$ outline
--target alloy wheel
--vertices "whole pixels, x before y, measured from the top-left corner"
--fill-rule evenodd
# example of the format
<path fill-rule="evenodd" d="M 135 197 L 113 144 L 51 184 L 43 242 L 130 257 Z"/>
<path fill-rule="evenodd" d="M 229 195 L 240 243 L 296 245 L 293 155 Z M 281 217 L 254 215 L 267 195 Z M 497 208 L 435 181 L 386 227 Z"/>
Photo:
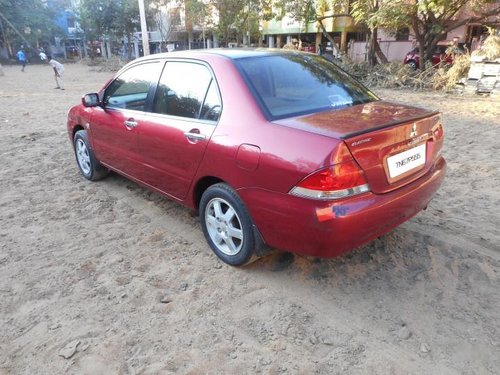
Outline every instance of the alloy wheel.
<path fill-rule="evenodd" d="M 230 256 L 238 254 L 242 248 L 243 242 L 243 233 L 241 221 L 236 211 L 226 200 L 219 198 L 213 198 L 208 204 L 205 213 L 205 220 L 209 236 L 219 251 Z"/>
<path fill-rule="evenodd" d="M 91 172 L 91 164 L 90 155 L 87 147 L 85 143 L 82 139 L 77 139 L 75 146 L 78 163 L 82 171 L 85 175 L 89 175 Z"/>

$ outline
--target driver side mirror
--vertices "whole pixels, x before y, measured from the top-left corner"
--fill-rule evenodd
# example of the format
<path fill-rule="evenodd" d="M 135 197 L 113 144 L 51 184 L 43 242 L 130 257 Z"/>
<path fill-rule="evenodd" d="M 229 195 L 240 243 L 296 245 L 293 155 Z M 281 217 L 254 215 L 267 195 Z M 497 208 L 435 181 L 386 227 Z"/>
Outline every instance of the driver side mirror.
<path fill-rule="evenodd" d="M 101 105 L 98 94 L 96 93 L 92 93 L 82 96 L 82 103 L 84 107 L 96 107 Z"/>

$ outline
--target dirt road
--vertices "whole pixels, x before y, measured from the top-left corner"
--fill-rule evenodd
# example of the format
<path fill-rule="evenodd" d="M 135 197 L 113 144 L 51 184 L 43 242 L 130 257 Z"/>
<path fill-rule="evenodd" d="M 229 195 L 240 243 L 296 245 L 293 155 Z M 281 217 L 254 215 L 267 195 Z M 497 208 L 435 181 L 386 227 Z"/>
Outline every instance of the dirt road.
<path fill-rule="evenodd" d="M 3 66 L 0 90 L 0 374 L 282 374 L 500 374 L 500 158 L 498 154 L 500 134 L 500 99 L 473 96 L 459 97 L 435 93 L 384 90 L 377 92 L 384 98 L 443 111 L 447 142 L 443 151 L 449 166 L 447 180 L 427 210 L 396 230 L 340 259 L 326 260 L 279 254 L 262 259 L 245 268 L 232 268 L 219 262 L 205 243 L 198 220 L 188 210 L 114 174 L 97 184 L 84 180 L 78 172 L 65 127 L 66 111 L 86 92 L 96 91 L 111 74 L 91 72 L 85 65 L 66 65 L 66 91 L 54 90 L 55 83 L 49 66 L 28 66 L 23 74 L 18 67 Z"/>

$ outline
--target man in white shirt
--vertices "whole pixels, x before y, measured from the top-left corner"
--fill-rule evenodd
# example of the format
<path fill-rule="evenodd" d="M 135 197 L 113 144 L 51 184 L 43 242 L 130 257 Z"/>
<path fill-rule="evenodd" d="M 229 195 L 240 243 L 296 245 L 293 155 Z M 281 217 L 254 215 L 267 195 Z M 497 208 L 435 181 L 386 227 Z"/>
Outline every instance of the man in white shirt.
<path fill-rule="evenodd" d="M 47 57 L 48 62 L 52 67 L 54 71 L 55 75 L 55 78 L 57 86 L 55 89 L 59 89 L 64 90 L 63 81 L 62 77 L 64 70 L 64 65 L 55 60 L 49 55 Z"/>

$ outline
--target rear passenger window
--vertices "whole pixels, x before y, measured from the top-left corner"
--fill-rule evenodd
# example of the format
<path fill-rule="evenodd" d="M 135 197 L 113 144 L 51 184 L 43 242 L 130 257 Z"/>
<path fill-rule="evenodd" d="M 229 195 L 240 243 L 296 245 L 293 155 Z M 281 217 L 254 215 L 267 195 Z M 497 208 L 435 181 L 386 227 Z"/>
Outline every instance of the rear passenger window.
<path fill-rule="evenodd" d="M 205 120 L 214 121 L 218 121 L 220 115 L 221 109 L 221 105 L 219 97 L 218 92 L 217 86 L 214 80 L 212 78 L 202 109 L 200 118 Z"/>
<path fill-rule="evenodd" d="M 200 64 L 185 62 L 167 62 L 166 66 L 163 72 L 157 89 L 153 107 L 153 111 L 157 113 L 188 118 L 199 119 L 204 119 L 212 121 L 217 121 L 219 116 L 221 107 L 217 87 L 210 72 L 206 66 Z"/>
<path fill-rule="evenodd" d="M 106 107 L 115 108 L 119 108 L 144 111 L 147 97 L 151 84 L 156 82 L 160 73 L 161 63 L 158 61 L 134 66 L 124 72 L 111 83 L 105 91 L 104 100 Z"/>

